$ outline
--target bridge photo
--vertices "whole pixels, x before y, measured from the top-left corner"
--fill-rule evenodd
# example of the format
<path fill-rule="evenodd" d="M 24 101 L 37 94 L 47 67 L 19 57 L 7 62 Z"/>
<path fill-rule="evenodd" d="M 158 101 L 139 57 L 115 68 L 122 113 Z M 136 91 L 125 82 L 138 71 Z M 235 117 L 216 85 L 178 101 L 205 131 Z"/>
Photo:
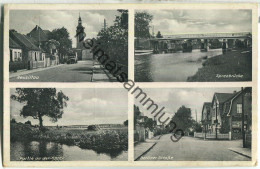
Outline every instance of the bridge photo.
<path fill-rule="evenodd" d="M 135 81 L 142 82 L 182 82 L 186 81 L 195 82 L 200 82 L 207 81 L 211 82 L 218 81 L 252 81 L 252 11 L 250 10 L 175 10 L 140 10 L 135 12 Z M 219 17 L 225 15 L 225 18 Z"/>

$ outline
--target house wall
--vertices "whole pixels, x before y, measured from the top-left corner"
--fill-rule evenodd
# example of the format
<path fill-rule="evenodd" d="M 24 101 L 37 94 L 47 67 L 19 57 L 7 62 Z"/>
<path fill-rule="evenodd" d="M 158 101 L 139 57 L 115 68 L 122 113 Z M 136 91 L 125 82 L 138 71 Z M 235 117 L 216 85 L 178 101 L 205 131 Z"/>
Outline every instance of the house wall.
<path fill-rule="evenodd" d="M 10 61 L 22 61 L 23 60 L 22 57 L 22 50 L 20 49 L 10 48 L 9 53 L 9 57 L 10 55 L 9 60 Z"/>
<path fill-rule="evenodd" d="M 220 115 L 222 110 L 223 105 L 218 103 L 216 100 L 217 99 L 214 99 L 212 113 L 212 122 L 211 120 L 212 124 L 212 132 L 215 132 L 215 128 L 216 126 L 214 122 L 215 119 L 216 121 L 216 112 L 217 110 L 217 114 L 218 124 L 219 122 L 218 128 L 220 128 L 222 123 L 222 120 Z"/>

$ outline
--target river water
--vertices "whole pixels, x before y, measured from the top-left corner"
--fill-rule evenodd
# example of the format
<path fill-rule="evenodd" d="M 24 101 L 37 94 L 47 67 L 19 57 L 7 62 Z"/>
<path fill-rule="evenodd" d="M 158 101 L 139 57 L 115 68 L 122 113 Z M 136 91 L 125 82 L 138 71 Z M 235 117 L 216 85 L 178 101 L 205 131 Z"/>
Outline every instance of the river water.
<path fill-rule="evenodd" d="M 135 81 L 140 82 L 180 82 L 187 81 L 188 76 L 193 76 L 198 70 L 198 69 L 202 67 L 202 64 L 205 60 L 205 55 L 208 58 L 222 54 L 222 49 L 212 49 L 207 52 L 202 52 L 199 50 L 194 50 L 190 53 L 184 53 L 180 52 L 174 53 L 161 54 L 143 55 L 135 56 Z"/>
<path fill-rule="evenodd" d="M 49 161 L 58 161 L 56 160 L 63 161 L 127 161 L 128 153 L 127 151 L 122 151 L 121 153 L 114 155 L 102 153 L 98 153 L 92 150 L 84 149 L 82 149 L 77 146 L 70 146 L 62 144 L 52 142 L 36 141 L 22 142 L 18 141 L 16 142 L 11 142 L 11 161 L 18 161 L 23 160 L 23 161 L 27 160 L 32 161 L 40 161 L 44 160 Z"/>

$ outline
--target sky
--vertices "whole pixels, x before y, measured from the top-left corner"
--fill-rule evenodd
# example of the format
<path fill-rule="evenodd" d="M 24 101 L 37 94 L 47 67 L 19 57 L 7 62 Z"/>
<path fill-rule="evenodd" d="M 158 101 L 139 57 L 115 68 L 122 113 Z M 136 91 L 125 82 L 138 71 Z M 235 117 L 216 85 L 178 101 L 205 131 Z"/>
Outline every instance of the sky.
<path fill-rule="evenodd" d="M 58 28 L 65 27 L 69 33 L 73 43 L 73 47 L 76 47 L 76 38 L 74 37 L 76 34 L 76 28 L 78 24 L 79 12 L 82 19 L 82 24 L 85 28 L 86 37 L 89 38 L 96 37 L 99 30 L 103 27 L 105 18 L 108 26 L 112 26 L 116 15 L 119 13 L 115 10 L 93 10 L 75 11 L 71 10 L 71 11 L 65 10 L 61 11 L 39 10 L 10 10 L 10 29 L 14 29 L 20 33 L 25 34 L 29 33 L 36 25 L 40 25 L 43 30 L 48 30 L 52 31 L 53 29 Z"/>
<path fill-rule="evenodd" d="M 81 89 L 71 89 L 66 88 L 62 89 L 57 89 L 57 91 L 63 90 L 61 91 L 70 98 L 67 102 L 68 106 L 64 109 L 64 113 L 62 118 L 57 121 L 59 122 L 53 123 L 51 122 L 48 117 L 44 117 L 43 121 L 43 125 L 51 126 L 62 125 L 80 125 L 103 124 L 123 124 L 124 121 L 128 119 L 128 98 L 127 91 L 124 89 L 112 89 L 114 88 L 106 89 L 101 88 Z M 21 122 L 23 123 L 29 120 L 34 124 L 39 124 L 39 121 L 34 119 L 30 117 L 24 118 L 20 116 L 20 111 L 24 105 L 16 101 L 11 100 L 11 119 L 15 118 L 17 122 Z M 11 89 L 11 94 L 15 94 L 15 89 Z"/>
<path fill-rule="evenodd" d="M 192 33 L 215 33 L 246 32 L 252 32 L 252 14 L 251 10 L 213 10 L 215 9 L 208 10 L 204 10 L 198 9 L 200 10 L 146 10 L 149 14 L 153 15 L 153 20 L 151 24 L 154 28 L 155 36 L 159 30 L 163 35 L 184 34 Z M 152 33 L 152 27 L 149 32 Z"/>
<path fill-rule="evenodd" d="M 172 117 L 183 104 L 186 107 L 191 108 L 193 120 L 194 119 L 195 121 L 196 117 L 196 110 L 197 112 L 197 121 L 199 122 L 201 119 L 201 114 L 204 101 L 205 102 L 211 102 L 213 98 L 214 93 L 232 93 L 235 91 L 239 92 L 242 88 L 185 88 L 187 89 L 179 88 L 171 89 L 167 88 L 161 89 L 150 88 L 146 88 L 142 91 L 146 92 L 148 97 L 149 97 L 159 106 L 158 111 L 163 107 L 165 107 L 164 111 L 167 113 L 162 117 L 162 121 L 168 117 Z M 147 111 L 147 107 L 142 106 L 139 102 L 140 101 L 135 99 L 135 103 L 144 114 L 152 119 L 155 114 L 152 115 L 151 112 L 152 109 Z M 148 102 L 147 105 L 149 105 Z"/>

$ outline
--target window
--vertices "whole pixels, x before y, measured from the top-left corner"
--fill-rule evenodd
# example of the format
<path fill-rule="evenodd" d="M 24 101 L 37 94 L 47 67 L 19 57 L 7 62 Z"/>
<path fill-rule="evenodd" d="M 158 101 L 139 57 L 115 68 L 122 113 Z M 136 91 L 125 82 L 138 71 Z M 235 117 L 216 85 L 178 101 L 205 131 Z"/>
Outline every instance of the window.
<path fill-rule="evenodd" d="M 240 114 L 242 113 L 242 104 L 237 104 L 237 113 Z"/>
<path fill-rule="evenodd" d="M 15 52 L 14 61 L 17 61 L 17 52 Z"/>
<path fill-rule="evenodd" d="M 13 52 L 14 51 L 10 50 L 10 61 L 13 62 Z"/>

